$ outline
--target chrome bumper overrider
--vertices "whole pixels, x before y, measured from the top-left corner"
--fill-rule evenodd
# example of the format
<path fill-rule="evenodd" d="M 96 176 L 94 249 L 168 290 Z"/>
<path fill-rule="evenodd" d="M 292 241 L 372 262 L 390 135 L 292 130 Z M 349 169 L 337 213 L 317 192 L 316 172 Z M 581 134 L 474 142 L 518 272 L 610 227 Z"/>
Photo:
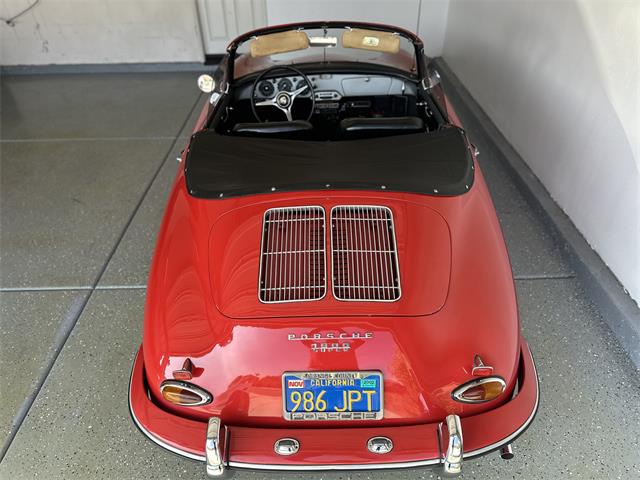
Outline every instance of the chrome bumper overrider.
<path fill-rule="evenodd" d="M 459 416 L 455 415 L 450 415 L 446 417 L 446 422 L 448 433 L 448 447 L 444 459 L 443 466 L 445 474 L 452 475 L 456 475 L 462 472 L 463 448 L 463 444 L 462 429 Z"/>
<path fill-rule="evenodd" d="M 209 477 L 221 477 L 224 473 L 225 469 L 222 448 L 224 444 L 224 436 L 221 436 L 221 422 L 219 418 L 215 417 L 211 417 L 208 422 L 207 434 L 205 446 L 206 458 L 206 472 Z"/>

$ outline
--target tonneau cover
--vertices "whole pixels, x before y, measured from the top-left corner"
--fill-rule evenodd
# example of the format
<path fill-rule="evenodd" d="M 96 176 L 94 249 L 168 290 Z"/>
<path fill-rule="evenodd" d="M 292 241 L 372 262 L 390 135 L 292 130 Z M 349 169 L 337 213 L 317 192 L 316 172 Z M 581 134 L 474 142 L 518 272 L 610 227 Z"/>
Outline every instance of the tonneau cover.
<path fill-rule="evenodd" d="M 308 141 L 220 135 L 210 130 L 200 131 L 194 135 L 190 144 L 185 167 L 187 186 L 193 196 L 204 198 L 224 198 L 243 195 L 288 191 L 340 189 L 363 190 L 380 190 L 438 195 L 457 195 L 467 192 L 473 181 L 472 159 L 463 133 L 459 128 L 450 127 L 435 133 L 423 133 L 376 138 L 338 141 Z"/>

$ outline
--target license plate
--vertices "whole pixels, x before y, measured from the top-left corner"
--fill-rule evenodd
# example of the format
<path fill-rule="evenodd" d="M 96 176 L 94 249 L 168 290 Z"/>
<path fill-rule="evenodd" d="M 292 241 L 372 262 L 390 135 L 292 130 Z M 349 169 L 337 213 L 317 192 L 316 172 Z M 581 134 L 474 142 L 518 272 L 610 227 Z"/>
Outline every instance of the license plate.
<path fill-rule="evenodd" d="M 350 371 L 346 372 L 287 372 L 282 376 L 283 386 L 283 414 L 285 419 L 290 420 L 377 420 L 383 418 L 383 380 L 381 372 L 371 371 Z"/>

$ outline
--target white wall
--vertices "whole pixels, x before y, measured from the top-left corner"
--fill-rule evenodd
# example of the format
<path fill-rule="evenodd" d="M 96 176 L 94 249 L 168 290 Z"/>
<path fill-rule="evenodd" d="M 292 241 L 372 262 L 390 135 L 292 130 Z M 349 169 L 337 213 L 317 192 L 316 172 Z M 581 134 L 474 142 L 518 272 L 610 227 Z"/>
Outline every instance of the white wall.
<path fill-rule="evenodd" d="M 431 57 L 436 57 L 442 55 L 445 37 L 450 0 L 422 0 L 417 33 L 422 39 L 425 45 L 425 53 Z"/>
<path fill-rule="evenodd" d="M 447 12 L 449 0 L 321 0 L 267 0 L 267 12 L 269 24 L 280 24 L 298 21 L 329 20 L 355 20 L 389 24 L 398 26 L 419 34 L 424 41 L 426 53 L 431 56 L 439 56 L 442 51 Z"/>
<path fill-rule="evenodd" d="M 524 159 L 578 228 L 636 301 L 640 298 L 640 1 L 567 0 L 554 2 L 523 1 L 451 0 L 443 56 L 472 94 Z"/>
<path fill-rule="evenodd" d="M 0 65 L 80 64 L 96 63 L 203 62 L 204 54 L 195 0 L 41 0 L 37 6 L 18 19 L 13 27 L 0 23 Z M 348 19 L 395 24 L 419 33 L 424 38 L 427 55 L 436 56 L 441 54 L 449 0 L 266 0 L 269 24 L 322 19 Z M 218 53 L 223 53 L 226 42 L 239 33 L 244 19 L 233 17 L 243 9 L 231 8 L 228 0 L 207 0 L 208 14 L 234 27 L 226 29 L 217 43 Z M 0 17 L 8 18 L 31 4 L 35 0 L 0 0 Z"/>
<path fill-rule="evenodd" d="M 17 65 L 104 63 L 189 62 L 201 62 L 204 58 L 198 24 L 195 2 L 187 0 L 41 0 L 37 6 L 18 19 L 13 27 L 0 23 L 0 65 Z M 17 13 L 33 2 L 33 0 L 0 0 L 0 17 L 7 18 Z"/>

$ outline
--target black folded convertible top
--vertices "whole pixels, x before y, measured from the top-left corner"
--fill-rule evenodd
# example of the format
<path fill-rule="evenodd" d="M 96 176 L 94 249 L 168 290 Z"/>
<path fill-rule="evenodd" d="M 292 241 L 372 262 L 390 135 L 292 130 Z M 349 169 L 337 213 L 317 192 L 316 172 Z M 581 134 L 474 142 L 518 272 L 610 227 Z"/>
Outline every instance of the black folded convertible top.
<path fill-rule="evenodd" d="M 458 195 L 464 193 L 471 187 L 473 180 L 472 160 L 462 131 L 456 128 L 448 128 L 436 133 L 425 133 L 343 141 L 315 141 L 274 139 L 220 135 L 208 130 L 196 133 L 192 139 L 186 161 L 185 170 L 188 190 L 194 196 L 202 198 L 219 198 L 272 192 L 333 189 L 380 190 L 438 195 Z"/>

